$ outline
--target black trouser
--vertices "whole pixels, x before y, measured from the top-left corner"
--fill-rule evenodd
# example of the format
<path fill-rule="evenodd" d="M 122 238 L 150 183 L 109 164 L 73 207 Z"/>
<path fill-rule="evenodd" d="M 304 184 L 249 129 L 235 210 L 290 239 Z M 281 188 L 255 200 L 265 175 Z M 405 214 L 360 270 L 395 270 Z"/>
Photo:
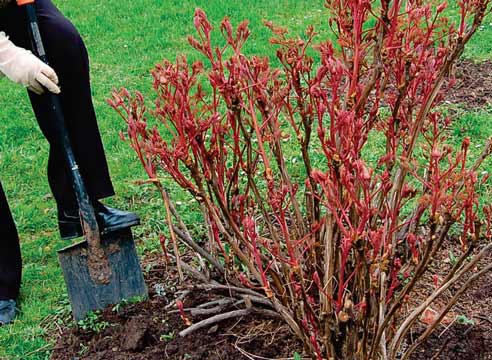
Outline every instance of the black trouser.
<path fill-rule="evenodd" d="M 77 161 L 91 198 L 98 199 L 114 195 L 113 187 L 111 182 L 92 102 L 89 75 L 89 62 L 85 45 L 76 29 L 49 0 L 36 0 L 36 6 L 40 28 L 50 65 L 54 68 L 59 78 L 61 90 L 61 100 L 72 144 Z M 29 96 L 36 118 L 45 137 L 51 143 L 48 165 L 48 180 L 55 199 L 59 208 L 72 209 L 78 206 L 71 186 L 70 177 L 62 153 L 54 144 L 55 131 L 50 120 L 50 108 L 46 97 L 29 92 Z M 0 186 L 0 300 L 18 297 L 20 284 L 21 264 L 18 235 L 4 194 Z M 30 41 L 27 29 L 27 22 L 24 10 L 13 5 L 9 8 L 0 11 L 0 31 L 5 31 L 15 45 L 30 49 Z M 3 119 L 3 121 L 15 121 L 15 119 Z"/>

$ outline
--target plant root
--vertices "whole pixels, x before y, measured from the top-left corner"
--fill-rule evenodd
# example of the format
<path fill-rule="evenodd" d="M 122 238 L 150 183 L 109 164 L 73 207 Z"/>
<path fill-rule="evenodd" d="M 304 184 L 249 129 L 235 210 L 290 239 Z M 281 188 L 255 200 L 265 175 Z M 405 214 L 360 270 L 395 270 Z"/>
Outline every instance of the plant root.
<path fill-rule="evenodd" d="M 232 318 L 241 317 L 255 313 L 270 317 L 279 318 L 281 317 L 277 312 L 269 310 L 252 308 L 247 308 L 249 309 L 244 309 L 231 311 L 223 314 L 216 315 L 201 321 L 197 323 L 192 325 L 179 333 L 179 336 L 183 337 L 187 336 L 196 331 L 202 328 L 211 326 L 215 324 Z"/>

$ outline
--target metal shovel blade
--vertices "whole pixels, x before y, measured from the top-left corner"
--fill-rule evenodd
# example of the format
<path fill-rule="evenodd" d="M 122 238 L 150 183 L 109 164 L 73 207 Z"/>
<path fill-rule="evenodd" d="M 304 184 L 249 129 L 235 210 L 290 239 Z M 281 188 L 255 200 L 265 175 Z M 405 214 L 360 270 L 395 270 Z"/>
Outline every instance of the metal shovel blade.
<path fill-rule="evenodd" d="M 73 315 L 76 321 L 83 319 L 89 312 L 103 309 L 109 305 L 118 303 L 125 299 L 129 299 L 137 296 L 144 297 L 148 295 L 131 230 L 130 228 L 102 235 L 101 244 L 108 261 L 111 270 L 111 274 L 108 284 L 103 284 L 94 282 L 89 272 L 88 257 L 88 246 L 85 240 L 58 251 L 59 260 L 64 276 L 72 308 Z"/>

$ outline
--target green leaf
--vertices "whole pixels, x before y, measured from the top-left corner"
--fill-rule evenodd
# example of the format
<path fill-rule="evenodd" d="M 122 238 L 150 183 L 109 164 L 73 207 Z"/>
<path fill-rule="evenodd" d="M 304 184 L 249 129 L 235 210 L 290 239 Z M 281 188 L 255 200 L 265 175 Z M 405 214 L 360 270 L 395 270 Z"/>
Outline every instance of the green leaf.
<path fill-rule="evenodd" d="M 475 324 L 474 320 L 470 319 L 469 319 L 464 315 L 459 315 L 457 318 L 457 322 L 460 324 L 470 325 L 474 325 Z"/>

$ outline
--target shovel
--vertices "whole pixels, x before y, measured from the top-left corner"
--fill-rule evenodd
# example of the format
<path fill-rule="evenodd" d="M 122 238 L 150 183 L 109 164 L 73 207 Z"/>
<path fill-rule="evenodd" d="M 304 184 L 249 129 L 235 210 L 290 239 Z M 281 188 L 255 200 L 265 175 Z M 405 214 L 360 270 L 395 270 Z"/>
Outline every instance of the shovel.
<path fill-rule="evenodd" d="M 66 127 L 59 96 L 51 93 L 46 94 L 51 104 L 53 125 L 57 132 L 58 146 L 62 149 L 67 165 L 70 170 L 72 186 L 80 209 L 80 217 L 84 234 L 84 241 L 76 243 L 59 251 L 59 258 L 67 288 L 75 320 L 81 320 L 91 311 L 102 309 L 109 305 L 118 303 L 125 299 L 147 296 L 147 290 L 133 240 L 131 229 L 127 228 L 101 236 L 93 207 L 76 162 Z M 17 0 L 17 4 L 25 8 L 28 21 L 33 53 L 37 55 L 43 62 L 48 63 L 39 28 L 34 4 L 35 0 Z"/>

